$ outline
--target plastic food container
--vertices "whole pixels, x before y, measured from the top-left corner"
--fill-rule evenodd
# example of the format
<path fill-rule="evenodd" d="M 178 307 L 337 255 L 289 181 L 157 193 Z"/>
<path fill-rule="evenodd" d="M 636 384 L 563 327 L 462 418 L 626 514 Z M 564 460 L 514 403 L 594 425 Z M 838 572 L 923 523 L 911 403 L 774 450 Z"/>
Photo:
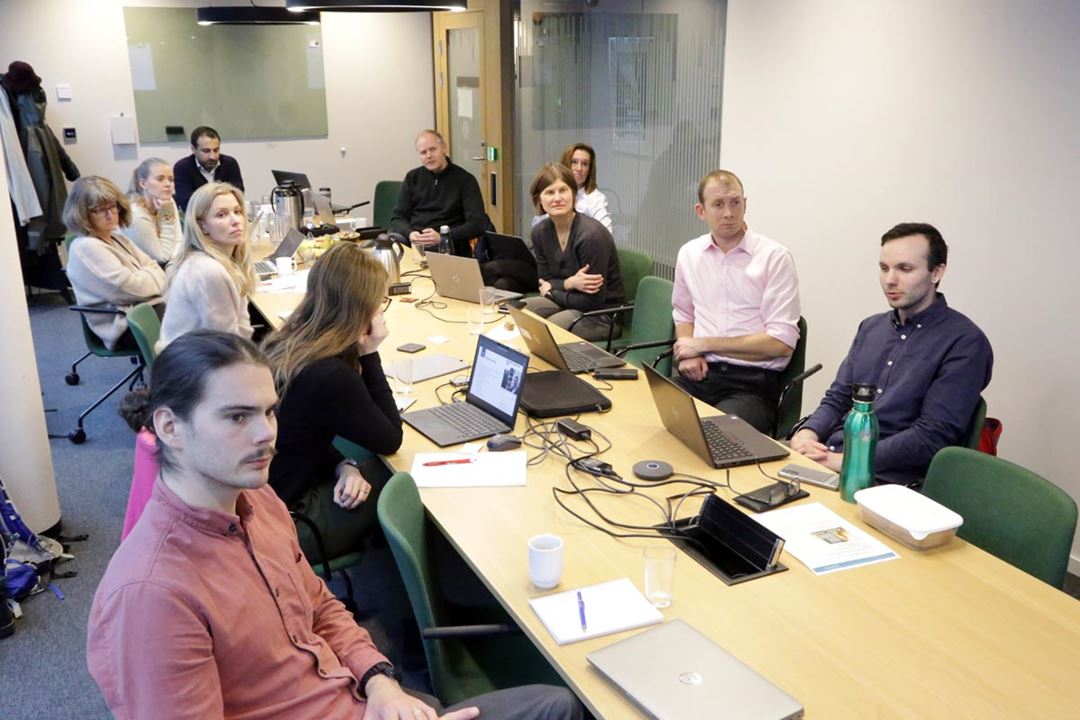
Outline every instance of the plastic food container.
<path fill-rule="evenodd" d="M 911 489 L 900 485 L 882 485 L 866 488 L 855 493 L 854 497 L 859 506 L 862 518 L 865 522 L 910 547 L 917 549 L 927 549 L 945 544 L 955 535 L 957 530 L 963 523 L 963 518 L 957 513 Z"/>

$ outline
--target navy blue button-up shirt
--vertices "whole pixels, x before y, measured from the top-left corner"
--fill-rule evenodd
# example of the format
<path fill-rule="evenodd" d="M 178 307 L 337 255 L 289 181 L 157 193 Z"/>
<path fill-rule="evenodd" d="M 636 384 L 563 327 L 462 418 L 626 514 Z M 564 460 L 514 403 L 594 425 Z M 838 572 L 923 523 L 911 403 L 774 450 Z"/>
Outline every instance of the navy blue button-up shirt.
<path fill-rule="evenodd" d="M 822 403 L 803 426 L 815 431 L 822 442 L 835 452 L 843 452 L 843 423 L 852 406 L 851 384 L 876 384 L 879 392 L 873 406 L 880 430 L 875 456 L 875 474 L 879 481 L 908 483 L 922 479 L 935 453 L 946 446 L 966 443 L 974 413 L 982 390 L 990 383 L 993 361 L 992 347 L 983 332 L 967 317 L 949 307 L 940 292 L 932 306 L 900 325 L 896 310 L 872 316 L 861 322 L 854 341 Z"/>

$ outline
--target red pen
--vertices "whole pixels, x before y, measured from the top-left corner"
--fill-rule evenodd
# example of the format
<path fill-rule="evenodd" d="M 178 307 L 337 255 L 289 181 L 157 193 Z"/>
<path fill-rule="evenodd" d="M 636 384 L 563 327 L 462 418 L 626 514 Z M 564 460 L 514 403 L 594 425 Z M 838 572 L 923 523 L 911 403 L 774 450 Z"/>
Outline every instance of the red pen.
<path fill-rule="evenodd" d="M 472 458 L 463 458 L 461 459 L 454 459 L 431 461 L 423 463 L 423 467 L 433 467 L 456 464 L 467 464 L 472 463 L 476 460 Z"/>

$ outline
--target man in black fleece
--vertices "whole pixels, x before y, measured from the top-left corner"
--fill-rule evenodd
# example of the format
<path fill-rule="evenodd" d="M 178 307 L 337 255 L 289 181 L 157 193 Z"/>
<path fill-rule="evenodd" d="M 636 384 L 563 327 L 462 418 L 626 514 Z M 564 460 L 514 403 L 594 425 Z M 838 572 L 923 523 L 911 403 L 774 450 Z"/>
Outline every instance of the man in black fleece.
<path fill-rule="evenodd" d="M 392 216 L 391 230 L 407 238 L 414 245 L 432 246 L 439 242 L 439 226 L 449 225 L 455 254 L 461 256 L 473 256 L 469 241 L 482 235 L 489 227 L 489 220 L 485 212 L 483 199 L 476 180 L 468 171 L 450 161 L 444 139 L 438 132 L 429 129 L 421 132 L 416 138 L 416 148 L 423 165 L 408 172 Z"/>

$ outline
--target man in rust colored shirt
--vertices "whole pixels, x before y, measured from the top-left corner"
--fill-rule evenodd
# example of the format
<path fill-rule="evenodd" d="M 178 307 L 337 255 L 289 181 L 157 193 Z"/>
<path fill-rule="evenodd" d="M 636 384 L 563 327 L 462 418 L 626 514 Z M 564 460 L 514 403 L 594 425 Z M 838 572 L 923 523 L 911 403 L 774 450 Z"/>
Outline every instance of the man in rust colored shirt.
<path fill-rule="evenodd" d="M 123 719 L 313 718 L 385 720 L 466 720 L 477 717 L 546 720 L 578 720 L 583 712 L 577 700 L 565 689 L 534 685 L 482 695 L 441 716 L 436 699 L 404 692 L 398 683 L 398 672 L 310 568 L 300 550 L 293 522 L 267 481 L 276 433 L 277 397 L 271 373 L 257 349 L 247 340 L 225 333 L 200 331 L 177 338 L 156 360 L 143 423 L 157 435 L 161 474 L 141 518 L 113 557 L 97 591 L 88 623 L 88 666 L 114 716 Z"/>

